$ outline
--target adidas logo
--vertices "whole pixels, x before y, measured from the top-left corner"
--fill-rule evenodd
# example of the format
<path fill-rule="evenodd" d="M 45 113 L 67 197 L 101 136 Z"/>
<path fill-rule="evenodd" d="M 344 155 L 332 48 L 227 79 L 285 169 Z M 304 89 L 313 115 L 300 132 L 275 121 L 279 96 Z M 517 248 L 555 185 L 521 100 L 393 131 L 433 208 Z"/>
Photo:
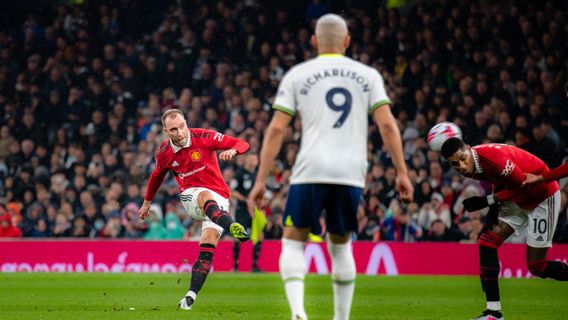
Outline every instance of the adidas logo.
<path fill-rule="evenodd" d="M 536 240 L 539 241 L 543 241 L 544 240 L 542 236 L 543 235 L 539 235 Z"/>
<path fill-rule="evenodd" d="M 173 164 L 172 162 L 172 167 L 180 166 L 179 165 L 179 163 L 178 162 L 174 160 Z"/>

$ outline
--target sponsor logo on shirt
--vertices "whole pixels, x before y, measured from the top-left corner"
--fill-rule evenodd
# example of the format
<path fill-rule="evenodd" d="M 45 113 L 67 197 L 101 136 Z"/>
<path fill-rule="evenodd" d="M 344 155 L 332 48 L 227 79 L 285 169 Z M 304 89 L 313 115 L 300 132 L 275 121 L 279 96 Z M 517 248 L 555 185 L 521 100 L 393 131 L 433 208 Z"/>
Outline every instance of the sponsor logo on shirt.
<path fill-rule="evenodd" d="M 184 179 L 184 178 L 195 174 L 205 169 L 206 167 L 205 165 L 194 170 L 184 173 L 176 173 L 180 179 Z"/>
<path fill-rule="evenodd" d="M 509 176 L 513 171 L 516 165 L 508 160 L 507 161 L 505 167 L 501 173 L 501 176 Z"/>
<path fill-rule="evenodd" d="M 180 166 L 179 165 L 179 163 L 178 162 L 174 160 L 173 164 L 172 162 L 172 167 Z"/>
<path fill-rule="evenodd" d="M 196 151 L 191 152 L 191 160 L 194 161 L 199 161 L 202 157 L 202 156 L 199 150 L 194 150 Z"/>

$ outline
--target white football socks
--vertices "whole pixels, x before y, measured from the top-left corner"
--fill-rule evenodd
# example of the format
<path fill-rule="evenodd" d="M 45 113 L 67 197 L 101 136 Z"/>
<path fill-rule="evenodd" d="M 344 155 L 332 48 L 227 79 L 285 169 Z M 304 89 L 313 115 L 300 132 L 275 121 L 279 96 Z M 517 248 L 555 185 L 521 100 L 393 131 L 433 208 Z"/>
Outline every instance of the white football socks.
<path fill-rule="evenodd" d="M 307 317 L 304 306 L 304 279 L 306 272 L 304 253 L 304 242 L 282 238 L 282 249 L 279 261 L 281 276 L 284 282 L 284 286 L 286 294 L 292 313 L 292 319 L 302 319 L 307 320 Z"/>
<path fill-rule="evenodd" d="M 348 320 L 349 318 L 352 301 L 355 287 L 356 269 L 351 247 L 351 241 L 345 244 L 334 244 L 328 240 L 328 249 L 332 263 L 332 275 L 334 298 L 334 320 Z"/>
<path fill-rule="evenodd" d="M 501 311 L 501 308 L 500 301 L 487 301 L 487 309 L 490 310 L 497 311 Z"/>
<path fill-rule="evenodd" d="M 188 291 L 185 296 L 187 297 L 187 296 L 191 297 L 195 302 L 196 298 L 196 293 L 192 291 Z"/>

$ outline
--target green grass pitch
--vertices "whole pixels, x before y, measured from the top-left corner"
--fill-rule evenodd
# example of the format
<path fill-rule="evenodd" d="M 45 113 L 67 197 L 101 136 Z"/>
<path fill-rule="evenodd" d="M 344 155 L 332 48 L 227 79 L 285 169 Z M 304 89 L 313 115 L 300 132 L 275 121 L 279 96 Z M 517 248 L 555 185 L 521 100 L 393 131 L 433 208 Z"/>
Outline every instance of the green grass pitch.
<path fill-rule="evenodd" d="M 0 319 L 185 319 L 290 319 L 289 311 L 279 274 L 251 274 L 215 273 L 211 274 L 191 311 L 177 311 L 177 303 L 187 290 L 189 275 L 169 274 L 0 274 Z M 358 276 L 351 319 L 469 319 L 482 311 L 485 305 L 478 278 L 474 277 L 430 277 L 420 276 L 378 277 Z M 537 279 L 502 279 L 501 283 L 502 303 L 506 319 L 568 319 L 568 283 Z M 311 320 L 332 318 L 333 302 L 330 276 L 309 275 L 306 279 L 306 309 Z"/>

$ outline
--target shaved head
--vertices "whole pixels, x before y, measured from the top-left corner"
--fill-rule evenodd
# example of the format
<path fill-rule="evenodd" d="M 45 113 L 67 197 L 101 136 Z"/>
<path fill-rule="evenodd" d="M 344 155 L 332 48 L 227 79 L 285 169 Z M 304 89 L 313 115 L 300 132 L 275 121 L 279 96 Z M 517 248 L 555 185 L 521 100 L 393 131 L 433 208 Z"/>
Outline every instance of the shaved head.
<path fill-rule="evenodd" d="M 345 41 L 345 37 L 348 36 L 348 29 L 346 21 L 340 16 L 335 14 L 327 14 L 320 17 L 317 21 L 315 31 L 315 35 L 317 39 L 318 47 L 323 48 L 332 48 L 341 47 Z"/>

